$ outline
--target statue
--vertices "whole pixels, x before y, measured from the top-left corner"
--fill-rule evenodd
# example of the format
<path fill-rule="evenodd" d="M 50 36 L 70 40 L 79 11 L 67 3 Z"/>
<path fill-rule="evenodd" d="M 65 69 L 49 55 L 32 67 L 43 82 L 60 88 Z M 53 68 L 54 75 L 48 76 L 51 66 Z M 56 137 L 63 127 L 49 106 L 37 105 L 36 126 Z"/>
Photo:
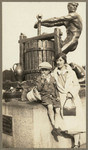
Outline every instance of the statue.
<path fill-rule="evenodd" d="M 65 40 L 61 42 L 61 46 L 63 53 L 67 54 L 68 53 L 75 50 L 78 44 L 78 40 L 81 34 L 82 28 L 82 21 L 80 15 L 76 13 L 77 7 L 78 7 L 78 3 L 74 2 L 70 3 L 68 3 L 68 14 L 69 15 L 58 18 L 56 17 L 52 18 L 42 21 L 41 22 L 41 26 L 51 27 L 58 26 L 65 26 L 66 28 L 67 36 Z M 34 28 L 38 28 L 38 24 L 37 22 L 34 26 Z"/>

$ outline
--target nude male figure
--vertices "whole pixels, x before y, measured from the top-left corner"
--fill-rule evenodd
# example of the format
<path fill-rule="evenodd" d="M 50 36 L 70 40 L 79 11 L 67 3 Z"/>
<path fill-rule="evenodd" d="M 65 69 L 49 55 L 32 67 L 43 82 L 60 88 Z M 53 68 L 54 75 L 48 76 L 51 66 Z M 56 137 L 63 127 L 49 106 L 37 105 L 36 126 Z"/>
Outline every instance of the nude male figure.
<path fill-rule="evenodd" d="M 78 3 L 74 2 L 72 3 L 68 3 L 68 14 L 67 16 L 59 17 L 61 18 L 56 17 L 52 18 L 42 21 L 41 22 L 41 26 L 51 27 L 58 26 L 65 26 L 66 28 L 67 36 L 65 40 L 61 42 L 61 46 L 63 53 L 67 54 L 68 53 L 75 50 L 78 44 L 78 40 L 81 34 L 82 28 L 82 21 L 80 15 L 76 13 L 77 7 L 78 7 Z M 34 28 L 37 28 L 38 24 L 37 22 L 34 26 Z"/>

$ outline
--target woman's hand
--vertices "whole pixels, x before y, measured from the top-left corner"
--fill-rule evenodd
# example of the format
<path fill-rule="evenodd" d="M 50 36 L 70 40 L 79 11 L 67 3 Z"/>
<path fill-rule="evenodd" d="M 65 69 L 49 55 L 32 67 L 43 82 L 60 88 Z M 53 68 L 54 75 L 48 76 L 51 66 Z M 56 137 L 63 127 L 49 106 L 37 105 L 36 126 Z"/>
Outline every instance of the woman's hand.
<path fill-rule="evenodd" d="M 71 98 L 74 96 L 69 92 L 68 91 L 66 98 L 66 99 Z"/>

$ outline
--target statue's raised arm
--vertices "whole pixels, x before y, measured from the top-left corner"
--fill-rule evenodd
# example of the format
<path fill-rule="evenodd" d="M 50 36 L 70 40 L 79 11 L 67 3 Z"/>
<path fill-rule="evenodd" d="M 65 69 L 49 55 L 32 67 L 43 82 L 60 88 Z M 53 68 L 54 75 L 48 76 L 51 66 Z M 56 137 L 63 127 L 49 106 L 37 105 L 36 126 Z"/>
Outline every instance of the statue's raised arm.
<path fill-rule="evenodd" d="M 74 2 L 72 3 L 68 3 L 68 14 L 67 16 L 57 17 L 52 18 L 45 20 L 41 21 L 41 26 L 49 27 L 60 26 L 65 26 L 66 28 L 67 36 L 65 40 L 64 41 L 63 40 L 61 44 L 62 46 L 62 51 L 66 54 L 71 51 L 74 51 L 76 48 L 78 44 L 78 40 L 81 34 L 82 28 L 82 21 L 80 15 L 76 13 L 77 7 L 78 7 L 78 3 Z M 34 28 L 37 28 L 38 27 L 38 23 L 37 22 L 34 26 Z"/>

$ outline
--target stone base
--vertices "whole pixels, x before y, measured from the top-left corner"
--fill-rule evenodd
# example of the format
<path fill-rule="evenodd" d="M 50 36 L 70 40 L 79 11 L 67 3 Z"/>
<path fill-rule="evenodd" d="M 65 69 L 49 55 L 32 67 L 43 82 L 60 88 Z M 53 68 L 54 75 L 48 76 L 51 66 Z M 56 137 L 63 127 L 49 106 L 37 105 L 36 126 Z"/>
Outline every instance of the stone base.
<path fill-rule="evenodd" d="M 53 137 L 51 133 L 52 129 L 52 127 L 51 125 L 48 117 L 46 108 L 42 106 L 43 105 L 37 103 L 33 103 L 29 104 L 28 102 L 22 102 L 15 99 L 12 99 L 12 101 L 6 103 L 3 99 L 3 105 L 2 109 L 3 115 L 10 116 L 12 117 L 12 131 L 13 135 L 11 136 L 3 133 L 2 137 L 3 139 L 3 147 L 6 148 L 71 148 L 72 143 L 70 138 L 66 138 L 59 136 L 58 135 L 59 142 L 56 142 Z"/>

